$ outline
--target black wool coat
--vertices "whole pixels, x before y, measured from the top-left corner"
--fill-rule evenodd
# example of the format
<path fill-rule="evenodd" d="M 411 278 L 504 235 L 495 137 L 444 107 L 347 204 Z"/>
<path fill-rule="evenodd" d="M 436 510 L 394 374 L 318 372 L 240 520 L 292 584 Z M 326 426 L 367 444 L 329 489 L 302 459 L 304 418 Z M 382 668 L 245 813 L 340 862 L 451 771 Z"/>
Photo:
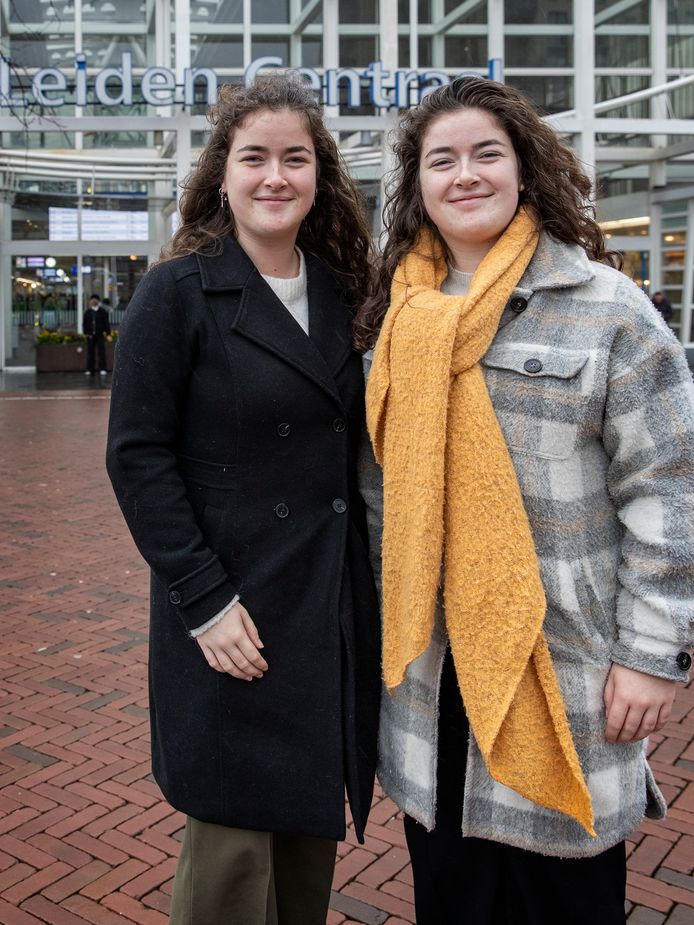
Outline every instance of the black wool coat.
<path fill-rule="evenodd" d="M 368 557 L 364 508 L 356 486 L 356 452 L 364 414 L 364 387 L 360 359 L 350 348 L 351 317 L 334 279 L 318 259 L 306 256 L 310 336 L 306 335 L 231 237 L 220 256 L 190 255 L 151 268 L 133 296 L 120 332 L 113 381 L 106 467 L 135 542 L 151 568 L 150 693 L 154 775 L 172 806 L 202 821 L 244 828 L 335 838 L 344 838 L 344 787 L 360 839 L 372 797 L 380 681 L 378 608 Z M 212 670 L 189 632 L 218 613 L 237 593 L 256 624 L 269 668 L 264 677 L 247 682 Z"/>

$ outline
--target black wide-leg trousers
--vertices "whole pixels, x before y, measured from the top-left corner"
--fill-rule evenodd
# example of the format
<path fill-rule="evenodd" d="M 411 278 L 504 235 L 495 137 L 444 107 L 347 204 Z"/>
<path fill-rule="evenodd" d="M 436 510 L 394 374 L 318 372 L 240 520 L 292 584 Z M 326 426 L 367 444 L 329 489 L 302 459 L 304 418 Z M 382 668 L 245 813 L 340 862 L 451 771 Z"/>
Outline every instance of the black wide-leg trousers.
<path fill-rule="evenodd" d="M 468 736 L 468 724 L 458 686 L 450 649 L 444 661 L 440 696 L 436 825 L 431 833 L 410 817 L 405 816 L 405 830 L 413 868 L 417 925 L 624 925 L 626 866 L 625 847 L 623 842 L 594 857 L 565 859 L 549 857 L 499 843 L 475 838 L 462 838 L 461 831 L 464 783 Z"/>

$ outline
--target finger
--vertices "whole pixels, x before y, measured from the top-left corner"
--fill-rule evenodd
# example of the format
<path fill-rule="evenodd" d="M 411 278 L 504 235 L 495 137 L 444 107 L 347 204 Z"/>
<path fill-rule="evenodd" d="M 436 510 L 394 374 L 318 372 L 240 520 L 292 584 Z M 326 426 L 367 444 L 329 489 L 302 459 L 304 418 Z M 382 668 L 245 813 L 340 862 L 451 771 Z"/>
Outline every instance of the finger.
<path fill-rule="evenodd" d="M 223 673 L 223 669 L 219 663 L 213 651 L 208 647 L 199 643 L 200 648 L 209 666 L 215 670 Z"/>
<path fill-rule="evenodd" d="M 265 647 L 260 638 L 256 627 L 252 619 L 245 608 L 241 608 L 241 620 L 250 638 L 255 646 L 260 649 Z"/>
<path fill-rule="evenodd" d="M 614 742 L 618 741 L 628 711 L 626 706 L 623 702 L 612 699 L 611 703 L 606 713 L 606 721 L 605 737 L 607 741 Z"/>
<path fill-rule="evenodd" d="M 666 701 L 660 708 L 655 726 L 653 731 L 658 731 L 663 728 L 669 719 L 671 714 L 673 704 L 672 701 Z"/>
<path fill-rule="evenodd" d="M 245 640 L 245 649 L 238 645 L 229 649 L 229 656 L 238 669 L 243 671 L 255 677 L 262 677 L 264 669 L 260 666 L 265 665 L 265 663 L 249 640 Z M 254 659 L 260 659 L 260 665 L 256 666 Z"/>
<path fill-rule="evenodd" d="M 603 698 L 605 707 L 607 712 L 610 710 L 614 696 L 615 683 L 613 671 L 610 670 L 604 690 Z"/>
<path fill-rule="evenodd" d="M 643 708 L 633 706 L 629 708 L 616 741 L 622 744 L 634 741 L 635 735 L 641 724 L 644 713 Z"/>
<path fill-rule="evenodd" d="M 242 635 L 236 642 L 236 646 L 244 660 L 256 669 L 262 672 L 266 671 L 268 667 L 267 663 L 260 653 L 250 637 L 246 635 Z M 230 653 L 236 662 L 239 663 L 235 653 Z"/>
<path fill-rule="evenodd" d="M 631 741 L 635 742 L 640 741 L 650 735 L 656 729 L 659 716 L 659 705 L 648 709 L 644 712 L 638 728 L 632 737 Z"/>
<path fill-rule="evenodd" d="M 241 680 L 252 680 L 252 676 L 238 668 L 230 657 L 222 650 L 215 651 L 211 647 L 204 645 L 199 645 L 207 661 L 211 668 L 220 673 L 227 673 Z"/>

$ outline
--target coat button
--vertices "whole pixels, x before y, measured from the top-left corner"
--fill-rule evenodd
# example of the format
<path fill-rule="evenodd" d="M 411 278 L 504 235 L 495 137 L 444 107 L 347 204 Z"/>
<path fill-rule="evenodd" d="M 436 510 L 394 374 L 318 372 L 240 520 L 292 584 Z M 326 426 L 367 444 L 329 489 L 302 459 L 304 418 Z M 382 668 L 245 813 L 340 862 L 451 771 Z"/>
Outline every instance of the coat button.
<path fill-rule="evenodd" d="M 347 508 L 347 504 L 342 498 L 337 498 L 332 502 L 332 506 L 335 512 L 339 514 L 346 512 Z"/>
<path fill-rule="evenodd" d="M 332 426 L 333 430 L 337 433 L 341 433 L 345 431 L 346 427 L 346 424 L 344 420 L 340 418 L 333 419 Z"/>
<path fill-rule="evenodd" d="M 282 503 L 277 504 L 274 510 L 278 518 L 282 519 L 286 518 L 289 514 L 289 508 L 284 502 L 280 502 Z"/>
<path fill-rule="evenodd" d="M 690 668 L 692 663 L 692 659 L 689 653 L 684 650 L 677 655 L 676 660 L 679 669 L 683 671 L 688 671 Z"/>
<path fill-rule="evenodd" d="M 524 366 L 524 370 L 530 373 L 537 373 L 541 371 L 543 367 L 541 361 L 536 358 L 532 358 L 525 361 Z"/>
<path fill-rule="evenodd" d="M 510 300 L 509 306 L 510 305 L 511 310 L 518 314 L 522 313 L 526 309 L 528 303 L 526 298 L 520 297 L 515 297 Z"/>
<path fill-rule="evenodd" d="M 181 595 L 178 591 L 174 590 L 169 593 L 169 599 L 170 603 L 176 605 L 180 604 L 182 599 Z"/>
<path fill-rule="evenodd" d="M 291 431 L 291 426 L 287 423 L 280 423 L 277 427 L 277 434 L 281 437 L 285 437 L 289 435 Z"/>

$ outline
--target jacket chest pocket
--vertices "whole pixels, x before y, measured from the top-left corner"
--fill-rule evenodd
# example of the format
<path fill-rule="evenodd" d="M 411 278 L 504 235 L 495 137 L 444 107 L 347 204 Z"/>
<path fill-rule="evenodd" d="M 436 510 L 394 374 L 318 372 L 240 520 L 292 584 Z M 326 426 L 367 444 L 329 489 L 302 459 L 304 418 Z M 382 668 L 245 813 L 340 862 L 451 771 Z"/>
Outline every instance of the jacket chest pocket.
<path fill-rule="evenodd" d="M 527 344 L 492 345 L 482 361 L 486 382 L 507 446 L 512 452 L 548 459 L 568 459 L 575 451 L 580 426 L 585 418 L 588 394 L 587 383 L 584 371 L 589 359 L 589 352 L 567 351 Z"/>

